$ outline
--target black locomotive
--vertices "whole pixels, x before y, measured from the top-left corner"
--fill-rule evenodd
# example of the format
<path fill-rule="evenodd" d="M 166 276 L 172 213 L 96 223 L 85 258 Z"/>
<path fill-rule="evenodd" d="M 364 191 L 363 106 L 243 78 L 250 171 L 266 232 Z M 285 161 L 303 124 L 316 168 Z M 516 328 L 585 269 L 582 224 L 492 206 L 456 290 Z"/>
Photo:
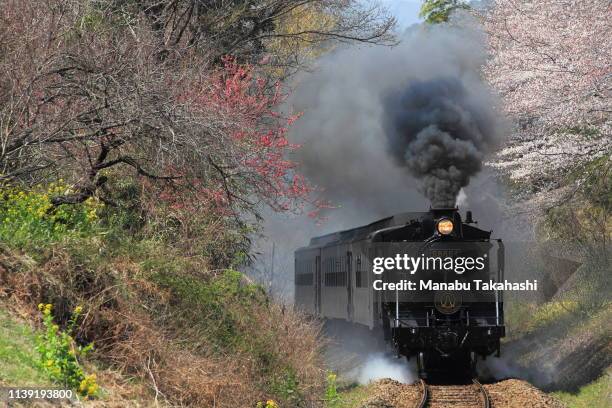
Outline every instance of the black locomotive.
<path fill-rule="evenodd" d="M 399 355 L 417 359 L 420 376 L 425 377 L 441 368 L 464 369 L 473 373 L 478 355 L 484 358 L 492 354 L 500 355 L 500 339 L 505 335 L 502 294 L 495 290 L 475 290 L 473 282 L 503 282 L 504 248 L 502 241 L 491 239 L 491 232 L 477 228 L 469 210 L 463 221 L 458 209 L 432 209 L 427 212 L 402 213 L 359 227 L 312 238 L 309 245 L 295 251 L 295 302 L 297 307 L 311 314 L 327 319 L 337 319 L 368 327 L 393 346 Z M 481 268 L 459 273 L 455 271 L 441 268 L 441 264 L 433 262 L 432 267 L 413 273 L 402 271 L 388 271 L 380 275 L 373 274 L 373 263 L 376 258 L 397 256 L 397 253 L 425 259 L 452 259 L 481 257 Z M 396 283 L 408 280 L 415 282 L 414 290 L 378 290 L 386 283 Z M 472 282 L 472 286 L 466 290 L 446 290 L 454 285 Z M 426 288 L 418 288 L 419 281 L 430 283 Z"/>

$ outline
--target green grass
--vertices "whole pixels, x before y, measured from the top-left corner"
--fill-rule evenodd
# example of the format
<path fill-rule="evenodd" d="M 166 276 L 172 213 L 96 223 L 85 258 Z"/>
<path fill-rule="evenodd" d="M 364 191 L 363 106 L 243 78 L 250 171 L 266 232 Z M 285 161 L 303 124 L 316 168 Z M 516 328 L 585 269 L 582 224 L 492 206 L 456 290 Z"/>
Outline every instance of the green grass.
<path fill-rule="evenodd" d="M 363 386 L 352 384 L 349 386 L 340 388 L 339 391 L 340 400 L 337 406 L 340 408 L 354 408 L 359 406 L 367 397 L 370 393 L 370 387 L 366 385 L 367 386 Z"/>
<path fill-rule="evenodd" d="M 35 347 L 35 336 L 31 328 L 27 325 L 10 316 L 6 311 L 0 309 L 0 383 L 5 386 L 48 386 L 52 384 L 43 371 L 38 367 L 37 360 L 37 355 Z"/>
<path fill-rule="evenodd" d="M 612 406 L 612 375 L 609 372 L 595 381 L 581 388 L 578 393 L 574 394 L 559 392 L 553 393 L 553 395 L 563 402 L 568 408 L 606 408 Z"/>
<path fill-rule="evenodd" d="M 265 344 L 268 339 L 263 339 L 264 333 L 244 333 L 245 328 L 251 328 L 248 311 L 258 304 L 265 302 L 264 292 L 256 285 L 242 283 L 242 273 L 234 271 L 227 270 L 214 278 L 206 280 L 179 274 L 180 265 L 169 262 L 167 266 L 155 265 L 159 269 L 151 274 L 151 280 L 164 289 L 169 289 L 173 295 L 172 306 L 175 319 L 180 318 L 190 322 L 192 328 L 202 327 L 200 335 L 206 337 L 216 351 L 238 350 L 258 353 L 257 346 L 263 340 Z"/>
<path fill-rule="evenodd" d="M 504 304 L 505 308 L 505 321 L 510 337 L 520 337 L 530 332 L 546 329 L 551 326 L 557 326 L 579 320 L 580 316 L 578 313 L 579 305 L 574 301 L 553 301 L 539 305 L 534 303 L 520 302 L 508 302 Z"/>

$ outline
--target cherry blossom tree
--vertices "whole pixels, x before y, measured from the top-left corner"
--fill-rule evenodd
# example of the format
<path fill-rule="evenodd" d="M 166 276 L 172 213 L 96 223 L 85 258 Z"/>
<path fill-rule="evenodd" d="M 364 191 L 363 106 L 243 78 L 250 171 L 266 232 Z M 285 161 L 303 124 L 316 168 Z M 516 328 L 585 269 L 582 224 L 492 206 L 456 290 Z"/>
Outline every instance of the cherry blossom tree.
<path fill-rule="evenodd" d="M 511 142 L 500 153 L 494 165 L 507 173 L 511 179 L 529 187 L 531 193 L 555 192 L 551 195 L 559 199 L 567 198 L 587 177 L 590 162 L 605 165 L 610 161 L 599 159 L 611 155 L 610 97 L 612 74 L 611 70 L 612 52 L 610 15 L 612 8 L 610 1 L 602 0 L 568 1 L 564 0 L 541 0 L 535 1 L 495 0 L 484 19 L 489 38 L 491 56 L 485 71 L 487 78 L 503 97 L 505 111 L 516 123 Z M 548 198 L 538 202 L 539 207 L 555 205 L 556 201 Z"/>

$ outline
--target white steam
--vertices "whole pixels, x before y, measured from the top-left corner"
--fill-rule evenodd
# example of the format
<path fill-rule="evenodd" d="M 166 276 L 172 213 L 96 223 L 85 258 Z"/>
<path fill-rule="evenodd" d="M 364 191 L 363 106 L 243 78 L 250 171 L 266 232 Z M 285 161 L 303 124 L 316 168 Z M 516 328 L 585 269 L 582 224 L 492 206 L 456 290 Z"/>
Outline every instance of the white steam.
<path fill-rule="evenodd" d="M 413 383 L 416 379 L 415 369 L 403 359 L 396 359 L 382 353 L 378 353 L 369 356 L 363 364 L 356 369 L 355 380 L 361 384 L 367 384 L 373 381 L 385 378 L 389 378 L 404 383 Z"/>
<path fill-rule="evenodd" d="M 464 188 L 460 189 L 456 200 L 456 205 L 461 208 L 463 208 L 466 204 L 468 201 L 467 193 L 466 195 Z"/>

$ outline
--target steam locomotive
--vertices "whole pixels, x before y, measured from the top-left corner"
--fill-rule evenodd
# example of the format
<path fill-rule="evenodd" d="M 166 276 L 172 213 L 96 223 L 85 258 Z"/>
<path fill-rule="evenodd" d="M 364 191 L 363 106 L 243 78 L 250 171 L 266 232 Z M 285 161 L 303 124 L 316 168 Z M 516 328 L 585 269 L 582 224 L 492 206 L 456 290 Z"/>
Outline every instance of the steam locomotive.
<path fill-rule="evenodd" d="M 440 370 L 462 370 L 474 374 L 478 356 L 500 355 L 500 340 L 505 334 L 502 293 L 494 290 L 474 290 L 474 284 L 466 290 L 445 290 L 454 285 L 460 287 L 459 283 L 503 281 L 504 267 L 504 246 L 501 239 L 491 239 L 491 232 L 476 227 L 469 210 L 463 220 L 457 208 L 451 208 L 399 214 L 359 227 L 312 238 L 309 245 L 295 250 L 295 303 L 297 307 L 313 315 L 330 320 L 336 319 L 369 328 L 394 348 L 398 355 L 416 359 L 420 376 L 424 378 Z M 426 259 L 458 260 L 476 256 L 483 260 L 481 268 L 459 273 L 441 267 L 441 263 L 433 262 L 432 268 L 409 272 L 391 269 L 380 275 L 373 274 L 373 263 L 378 258 L 393 258 L 401 254 Z M 384 283 L 403 283 L 413 281 L 413 290 L 380 290 Z M 417 285 L 422 281 L 430 285 L 423 289 Z"/>

